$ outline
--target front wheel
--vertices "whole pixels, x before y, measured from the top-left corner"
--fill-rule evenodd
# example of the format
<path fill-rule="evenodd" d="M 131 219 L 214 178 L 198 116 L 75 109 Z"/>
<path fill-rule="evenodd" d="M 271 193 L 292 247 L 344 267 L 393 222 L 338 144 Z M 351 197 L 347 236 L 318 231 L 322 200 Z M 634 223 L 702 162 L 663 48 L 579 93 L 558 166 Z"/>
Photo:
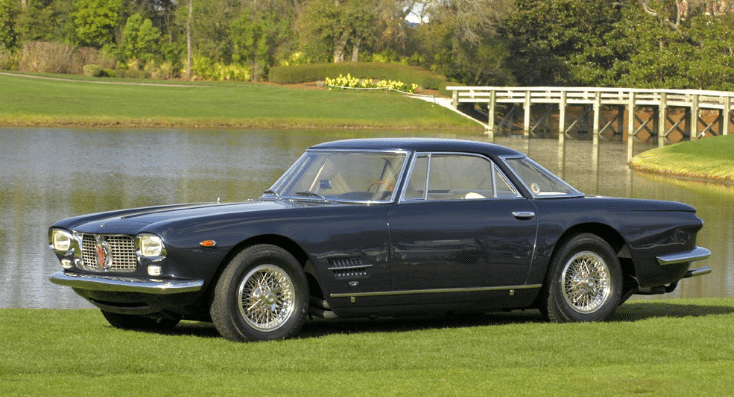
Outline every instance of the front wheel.
<path fill-rule="evenodd" d="M 622 275 L 620 263 L 614 251 L 609 244 L 598 236 L 591 234 L 581 234 L 566 242 L 555 255 L 551 263 L 550 271 L 543 288 L 545 302 L 541 306 L 541 311 L 547 320 L 558 322 L 604 321 L 613 314 L 620 302 L 622 289 Z"/>
<path fill-rule="evenodd" d="M 226 339 L 234 341 L 257 341 L 283 339 L 294 336 L 300 329 L 307 315 L 309 290 L 305 274 L 299 262 L 288 252 L 280 247 L 269 245 L 257 245 L 244 250 L 233 258 L 218 281 L 210 311 L 213 323 L 222 336 Z"/>

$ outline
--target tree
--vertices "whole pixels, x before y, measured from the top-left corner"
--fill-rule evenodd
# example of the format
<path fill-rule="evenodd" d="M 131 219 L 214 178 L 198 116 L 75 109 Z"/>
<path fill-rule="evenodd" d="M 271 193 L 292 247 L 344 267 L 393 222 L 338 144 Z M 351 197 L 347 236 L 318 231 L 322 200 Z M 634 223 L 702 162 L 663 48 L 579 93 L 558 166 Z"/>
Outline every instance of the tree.
<path fill-rule="evenodd" d="M 51 41 L 72 42 L 75 35 L 73 23 L 70 16 L 72 9 L 72 2 L 68 0 L 34 0 L 21 9 L 18 21 L 18 33 L 22 41 Z"/>
<path fill-rule="evenodd" d="M 503 22 L 506 17 L 514 11 L 513 0 L 424 0 L 422 5 L 424 17 L 430 20 L 437 18 L 443 18 L 454 27 L 454 32 L 458 41 L 463 43 L 476 44 L 485 39 L 487 32 L 494 32 Z"/>
<path fill-rule="evenodd" d="M 609 42 L 617 54 L 623 54 L 615 66 L 619 79 L 618 84 L 623 86 L 680 89 L 710 89 L 729 90 L 734 88 L 734 59 L 734 21 L 731 15 L 714 16 L 704 8 L 687 9 L 678 24 L 674 23 L 672 18 L 663 16 L 664 4 L 654 4 L 650 3 L 645 6 L 640 5 L 630 6 L 624 10 L 624 18 L 618 22 L 615 29 L 610 35 Z M 676 8 L 668 3 L 668 15 Z M 661 7 L 653 9 L 653 4 Z"/>
<path fill-rule="evenodd" d="M 121 6 L 120 0 L 74 0 L 74 10 L 72 14 L 77 38 L 81 44 L 98 48 L 100 48 L 105 45 L 114 43 L 114 31 L 118 22 L 118 12 Z"/>
<path fill-rule="evenodd" d="M 344 62 L 348 44 L 352 43 L 351 60 L 357 62 L 360 49 L 364 42 L 372 39 L 376 29 L 377 18 L 375 12 L 377 5 L 377 0 L 313 0 L 307 4 L 305 9 L 300 17 L 301 39 L 316 59 L 326 60 L 329 53 L 332 63 Z"/>
<path fill-rule="evenodd" d="M 157 53 L 157 43 L 160 37 L 160 31 L 152 25 L 151 19 L 144 19 L 140 14 L 136 13 L 128 18 L 126 23 L 122 31 L 122 42 L 120 46 L 120 53 L 126 59 L 141 59 L 147 61 L 153 60 Z"/>
<path fill-rule="evenodd" d="M 417 47 L 422 58 L 422 64 L 435 72 L 443 74 L 452 79 L 471 85 L 490 85 L 513 84 L 515 80 L 507 66 L 508 50 L 498 32 L 506 15 L 511 9 L 508 2 L 483 0 L 475 1 L 456 0 L 458 1 L 431 1 L 424 4 L 424 17 L 428 18 L 428 22 L 420 24 L 416 29 Z"/>
<path fill-rule="evenodd" d="M 0 0 L 0 47 L 14 52 L 18 46 L 18 35 L 16 30 L 19 12 L 16 1 L 12 0 Z"/>
<path fill-rule="evenodd" d="M 517 11 L 508 17 L 502 32 L 510 44 L 512 67 L 519 83 L 523 85 L 594 85 L 602 81 L 609 81 L 609 70 L 615 61 L 617 55 L 610 51 L 605 40 L 608 33 L 614 29 L 614 23 L 620 19 L 618 7 L 606 0 L 517 0 Z"/>

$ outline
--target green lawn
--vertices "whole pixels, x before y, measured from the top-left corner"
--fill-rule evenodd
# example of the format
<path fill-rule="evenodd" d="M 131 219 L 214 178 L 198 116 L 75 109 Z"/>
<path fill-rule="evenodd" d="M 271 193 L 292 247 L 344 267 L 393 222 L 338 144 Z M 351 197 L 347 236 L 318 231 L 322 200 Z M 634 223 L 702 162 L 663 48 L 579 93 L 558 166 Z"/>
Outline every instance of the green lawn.
<path fill-rule="evenodd" d="M 300 89 L 265 84 L 245 83 L 199 83 L 189 84 L 149 81 L 132 81 L 121 79 L 69 79 L 63 76 L 32 76 L 0 73 L 0 125 L 13 126 L 153 127 L 297 128 L 376 128 L 399 129 L 452 129 L 482 131 L 481 126 L 442 107 L 395 93 L 373 92 L 360 92 L 320 89 Z"/>
<path fill-rule="evenodd" d="M 622 395 L 667 396 L 731 395 L 734 390 L 734 343 L 734 299 L 698 299 L 690 300 L 633 301 L 620 307 L 614 320 L 606 323 L 563 324 L 544 323 L 536 311 L 410 319 L 370 319 L 307 322 L 298 339 L 278 342 L 236 344 L 220 338 L 211 324 L 184 322 L 168 334 L 122 331 L 109 327 L 97 310 L 54 310 L 0 309 L 0 394 L 4 396 L 97 396 L 139 394 L 150 396 L 184 395 L 201 396 L 238 395 L 276 396 L 280 395 L 347 396 L 505 395 L 512 396 L 607 396 Z"/>
<path fill-rule="evenodd" d="M 694 141 L 685 142 L 646 151 L 634 157 L 630 163 L 631 167 L 639 170 L 664 174 L 723 182 L 734 182 L 734 136 L 729 135 L 703 139 Z"/>

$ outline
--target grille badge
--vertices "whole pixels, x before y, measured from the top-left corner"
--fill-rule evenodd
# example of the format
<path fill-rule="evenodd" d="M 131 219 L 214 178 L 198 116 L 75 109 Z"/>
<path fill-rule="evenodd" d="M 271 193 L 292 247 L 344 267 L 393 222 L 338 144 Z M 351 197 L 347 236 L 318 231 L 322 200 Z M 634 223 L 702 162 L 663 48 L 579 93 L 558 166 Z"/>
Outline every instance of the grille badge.
<path fill-rule="evenodd" d="M 101 269 L 105 270 L 109 270 L 112 260 L 111 255 L 111 247 L 108 241 L 104 239 L 100 236 L 96 236 L 95 253 L 96 260 L 97 264 Z"/>

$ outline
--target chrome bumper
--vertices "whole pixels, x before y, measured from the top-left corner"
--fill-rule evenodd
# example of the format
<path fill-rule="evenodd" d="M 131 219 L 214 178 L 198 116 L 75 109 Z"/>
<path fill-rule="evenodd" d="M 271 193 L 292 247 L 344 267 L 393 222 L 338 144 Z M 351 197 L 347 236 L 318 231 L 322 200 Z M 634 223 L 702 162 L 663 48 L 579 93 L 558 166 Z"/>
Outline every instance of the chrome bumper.
<path fill-rule="evenodd" d="M 663 266 L 696 261 L 706 259 L 712 254 L 708 249 L 701 247 L 696 247 L 689 251 L 671 254 L 663 255 L 659 256 L 656 258 L 659 265 Z"/>
<path fill-rule="evenodd" d="M 194 292 L 201 290 L 204 284 L 204 280 L 144 280 L 129 278 L 96 275 L 67 273 L 60 271 L 52 274 L 49 278 L 52 283 L 59 285 L 67 286 L 80 289 L 111 292 L 127 292 L 157 294 L 172 294 Z"/>

